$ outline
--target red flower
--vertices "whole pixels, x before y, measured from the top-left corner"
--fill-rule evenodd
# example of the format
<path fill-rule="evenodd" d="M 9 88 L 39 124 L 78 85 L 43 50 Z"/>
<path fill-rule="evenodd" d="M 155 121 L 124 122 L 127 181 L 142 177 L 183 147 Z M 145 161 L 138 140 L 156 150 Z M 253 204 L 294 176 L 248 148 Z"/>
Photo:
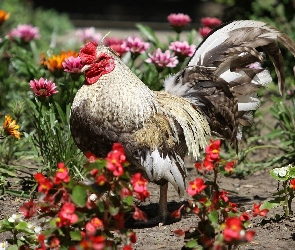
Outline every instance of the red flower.
<path fill-rule="evenodd" d="M 210 172 L 211 171 L 214 169 L 214 163 L 208 154 L 207 154 L 203 162 L 203 166 L 205 169 L 205 170 Z"/>
<path fill-rule="evenodd" d="M 114 216 L 115 222 L 116 220 L 118 224 L 117 228 L 120 229 L 124 228 L 125 226 L 124 213 L 120 213 Z"/>
<path fill-rule="evenodd" d="M 87 161 L 90 163 L 94 163 L 96 161 L 96 157 L 93 153 L 89 152 L 84 152 L 84 154 L 87 158 Z"/>
<path fill-rule="evenodd" d="M 223 232 L 224 240 L 228 242 L 229 242 L 242 239 L 241 238 L 241 234 L 239 233 L 243 230 L 243 226 L 239 218 L 235 217 L 230 217 L 226 219 L 225 224 L 225 228 Z"/>
<path fill-rule="evenodd" d="M 60 184 L 62 182 L 66 182 L 67 184 L 70 180 L 70 178 L 68 170 L 65 166 L 64 163 L 60 162 L 59 164 L 58 162 L 58 169 L 55 175 L 54 179 L 54 183 L 56 184 Z"/>
<path fill-rule="evenodd" d="M 235 203 L 229 202 L 229 208 L 226 208 L 226 211 L 238 212 L 237 207 L 239 206 Z"/>
<path fill-rule="evenodd" d="M 230 173 L 234 171 L 234 167 L 235 163 L 234 161 L 231 161 L 226 163 L 224 168 L 226 169 L 224 170 Z"/>
<path fill-rule="evenodd" d="M 125 187 L 121 189 L 120 193 L 120 197 L 123 199 L 129 196 L 132 196 L 132 191 L 128 188 Z"/>
<path fill-rule="evenodd" d="M 144 201 L 148 196 L 149 198 L 150 194 L 147 189 L 147 180 L 146 180 L 142 177 L 141 173 L 137 173 L 133 175 L 131 179 L 131 183 L 136 196 L 139 200 Z"/>
<path fill-rule="evenodd" d="M 122 164 L 126 162 L 126 157 L 124 152 L 124 148 L 121 144 L 117 143 L 115 143 L 114 142 L 112 151 L 108 153 L 107 158 L 107 165 L 106 165 L 108 170 L 112 171 L 115 176 L 120 176 L 124 173 Z"/>
<path fill-rule="evenodd" d="M 32 198 L 30 201 L 23 204 L 24 205 L 20 207 L 19 211 L 23 213 L 25 218 L 27 219 L 32 217 L 36 212 L 36 207 L 34 202 Z"/>
<path fill-rule="evenodd" d="M 245 221 L 249 221 L 250 219 L 250 215 L 248 213 L 244 212 L 245 213 L 242 213 L 239 217 L 240 220 L 244 222 Z"/>
<path fill-rule="evenodd" d="M 203 26 L 211 28 L 211 29 L 216 27 L 220 25 L 221 23 L 222 25 L 222 21 L 220 19 L 213 17 L 214 18 L 208 17 L 204 17 L 206 18 L 201 18 L 201 22 Z"/>
<path fill-rule="evenodd" d="M 135 232 L 132 231 L 129 235 L 130 241 L 130 242 L 134 244 L 135 242 L 136 244 L 137 238 Z"/>
<path fill-rule="evenodd" d="M 91 220 L 91 221 L 87 223 L 85 229 L 86 229 L 86 233 L 89 235 L 94 235 L 97 229 L 98 230 L 103 230 L 104 226 L 102 221 L 98 218 L 96 217 Z"/>
<path fill-rule="evenodd" d="M 36 250 L 46 250 L 45 241 L 45 236 L 43 234 L 39 234 L 37 238 L 37 240 L 41 246 L 41 247 Z"/>
<path fill-rule="evenodd" d="M 253 207 L 252 213 L 253 217 L 255 217 L 259 215 L 265 217 L 266 217 L 266 216 L 269 211 L 270 210 L 266 209 L 260 210 L 260 208 L 261 204 L 254 204 Z"/>
<path fill-rule="evenodd" d="M 246 231 L 245 235 L 245 239 L 249 242 L 253 240 L 253 238 L 255 235 L 255 231 L 249 230 L 250 231 Z"/>
<path fill-rule="evenodd" d="M 193 181 L 189 183 L 189 187 L 187 189 L 187 193 L 192 196 L 193 196 L 203 191 L 203 190 L 208 186 L 204 185 L 204 180 L 201 178 L 196 178 L 195 181 Z"/>
<path fill-rule="evenodd" d="M 56 237 L 55 237 L 51 240 L 50 245 L 50 249 L 55 250 L 53 249 L 57 249 L 58 250 L 60 246 L 60 240 Z"/>
<path fill-rule="evenodd" d="M 221 141 L 219 140 L 212 141 L 212 139 L 210 139 L 210 143 L 207 147 L 206 145 L 206 150 L 205 150 L 208 157 L 208 160 L 214 161 L 218 161 L 219 159 L 220 147 Z"/>
<path fill-rule="evenodd" d="M 137 207 L 135 206 L 134 205 L 135 211 L 133 213 L 133 218 L 136 220 L 140 220 L 147 221 L 147 217 L 145 213 Z"/>
<path fill-rule="evenodd" d="M 48 191 L 52 189 L 54 185 L 53 184 L 50 179 L 46 178 L 42 173 L 38 173 L 34 175 L 35 180 L 36 180 L 39 185 L 38 188 L 38 192 L 42 192 L 46 194 L 48 193 Z"/>
<path fill-rule="evenodd" d="M 96 181 L 97 185 L 102 186 L 106 183 L 107 180 L 105 176 L 103 175 L 98 176 L 96 177 Z"/>
<path fill-rule="evenodd" d="M 295 189 L 295 179 L 292 179 L 290 182 L 290 186 L 294 191 Z"/>
<path fill-rule="evenodd" d="M 220 199 L 225 202 L 227 202 L 229 200 L 227 196 L 229 193 L 227 191 L 223 190 L 221 191 L 217 191 L 214 195 L 214 203 L 217 203 L 219 199 Z"/>
<path fill-rule="evenodd" d="M 131 245 L 125 245 L 123 248 L 123 250 L 132 250 L 133 249 Z"/>
<path fill-rule="evenodd" d="M 199 33 L 202 37 L 203 38 L 208 37 L 206 36 L 210 33 L 211 29 L 208 27 L 200 27 L 199 29 Z"/>
<path fill-rule="evenodd" d="M 173 218 L 181 218 L 181 211 L 184 206 L 184 204 L 177 210 L 176 210 L 173 212 L 172 213 L 170 216 Z"/>
<path fill-rule="evenodd" d="M 80 240 L 79 247 L 80 245 L 82 249 L 102 250 L 105 248 L 105 238 L 103 236 L 99 235 L 100 236 L 92 236 L 84 238 L 81 242 Z"/>
<path fill-rule="evenodd" d="M 184 236 L 185 235 L 185 231 L 184 231 L 181 229 L 177 229 L 172 232 L 179 236 Z"/>
<path fill-rule="evenodd" d="M 60 227 L 64 226 L 68 226 L 78 221 L 78 216 L 74 213 L 76 208 L 75 207 L 72 203 L 68 202 L 66 202 L 62 207 L 59 213 L 58 214 L 58 218 L 56 222 L 57 226 Z"/>
<path fill-rule="evenodd" d="M 201 172 L 203 169 L 203 164 L 200 162 L 196 162 L 194 165 L 197 170 Z"/>

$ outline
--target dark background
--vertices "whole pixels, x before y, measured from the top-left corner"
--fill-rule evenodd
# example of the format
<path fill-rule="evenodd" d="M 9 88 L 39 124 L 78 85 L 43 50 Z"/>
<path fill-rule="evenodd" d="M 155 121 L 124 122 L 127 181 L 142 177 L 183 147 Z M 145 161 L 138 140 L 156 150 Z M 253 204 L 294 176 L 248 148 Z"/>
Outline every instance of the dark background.
<path fill-rule="evenodd" d="M 148 22 L 167 23 L 167 16 L 172 13 L 183 13 L 189 15 L 192 19 L 194 23 L 199 23 L 200 18 L 206 16 L 211 16 L 220 17 L 221 13 L 221 7 L 213 1 L 199 0 L 147 0 L 143 1 L 137 0 L 88 0 L 80 1 L 58 0 L 33 0 L 34 7 L 53 8 L 59 12 L 66 12 L 74 22 L 80 20 L 104 21 L 115 22 L 117 25 L 124 22 Z"/>

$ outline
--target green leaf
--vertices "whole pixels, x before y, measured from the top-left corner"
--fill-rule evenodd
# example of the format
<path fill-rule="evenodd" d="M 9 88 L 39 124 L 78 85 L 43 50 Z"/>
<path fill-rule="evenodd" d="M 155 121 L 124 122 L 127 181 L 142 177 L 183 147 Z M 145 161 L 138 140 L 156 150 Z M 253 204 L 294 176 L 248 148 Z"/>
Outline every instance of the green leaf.
<path fill-rule="evenodd" d="M 142 34 L 145 37 L 150 41 L 156 45 L 156 47 L 160 47 L 158 45 L 160 44 L 159 40 L 156 36 L 153 30 L 154 29 L 152 29 L 148 26 L 140 24 L 136 24 L 136 26 Z"/>
<path fill-rule="evenodd" d="M 295 167 L 291 167 L 289 171 L 289 177 L 291 178 L 295 178 Z"/>
<path fill-rule="evenodd" d="M 260 209 L 266 209 L 270 210 L 276 207 L 282 206 L 284 204 L 285 198 L 283 197 L 280 197 L 276 198 L 276 199 L 264 202 L 261 206 Z"/>
<path fill-rule="evenodd" d="M 18 250 L 19 249 L 17 245 L 12 245 L 8 247 L 7 250 Z"/>
<path fill-rule="evenodd" d="M 82 237 L 81 236 L 81 232 L 79 231 L 70 231 L 70 235 L 71 239 L 76 241 L 80 241 Z"/>
<path fill-rule="evenodd" d="M 84 207 L 87 201 L 87 194 L 86 189 L 82 186 L 78 185 L 73 188 L 73 189 L 71 197 L 73 201 L 77 206 Z"/>
<path fill-rule="evenodd" d="M 109 210 L 110 214 L 113 216 L 117 215 L 119 211 L 120 208 L 119 207 L 111 206 L 110 205 Z"/>
<path fill-rule="evenodd" d="M 214 210 L 208 214 L 208 217 L 210 221 L 214 224 L 217 224 L 218 222 L 218 214 L 216 210 Z"/>
<path fill-rule="evenodd" d="M 18 230 L 23 230 L 27 228 L 28 226 L 27 222 L 24 221 L 19 223 L 14 227 Z"/>
<path fill-rule="evenodd" d="M 130 206 L 131 204 L 132 206 L 133 200 L 133 196 L 127 196 L 127 197 L 123 199 L 124 203 L 125 203 Z"/>
<path fill-rule="evenodd" d="M 104 207 L 104 203 L 102 202 L 98 202 L 97 205 L 99 212 L 103 213 L 105 208 Z"/>
<path fill-rule="evenodd" d="M 199 246 L 196 240 L 189 240 L 191 241 L 187 242 L 185 246 L 189 248 L 197 248 L 195 247 Z"/>

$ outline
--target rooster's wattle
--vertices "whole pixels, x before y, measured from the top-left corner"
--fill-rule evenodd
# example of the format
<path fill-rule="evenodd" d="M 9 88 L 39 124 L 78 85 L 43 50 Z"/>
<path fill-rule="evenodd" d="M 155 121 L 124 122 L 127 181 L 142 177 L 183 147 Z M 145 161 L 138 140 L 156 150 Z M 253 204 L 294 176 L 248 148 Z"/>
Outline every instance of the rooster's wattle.
<path fill-rule="evenodd" d="M 100 157 L 105 157 L 111 149 L 114 142 L 119 142 L 124 146 L 128 162 L 136 169 L 144 173 L 146 178 L 160 186 L 160 217 L 164 222 L 168 214 L 167 205 L 167 193 L 168 181 L 172 184 L 181 196 L 185 190 L 186 171 L 184 161 L 185 154 L 191 153 L 194 157 L 198 157 L 200 150 L 204 149 L 207 143 L 206 137 L 212 133 L 230 141 L 237 147 L 237 141 L 241 136 L 241 128 L 252 124 L 252 116 L 251 112 L 259 107 L 259 100 L 256 93 L 258 89 L 272 81 L 270 73 L 262 67 L 266 53 L 273 63 L 278 79 L 278 84 L 281 94 L 284 90 L 285 77 L 283 57 L 276 41 L 280 41 L 295 57 L 295 44 L 287 35 L 262 22 L 246 20 L 233 22 L 220 26 L 215 30 L 199 45 L 187 66 L 176 74 L 167 78 L 164 84 L 165 91 L 152 91 L 128 68 L 112 50 L 107 47 L 90 42 L 83 47 L 80 52 L 80 57 L 84 65 L 85 77 L 85 84 L 79 89 L 72 104 L 70 121 L 72 135 L 78 147 L 84 152 L 89 151 Z"/>

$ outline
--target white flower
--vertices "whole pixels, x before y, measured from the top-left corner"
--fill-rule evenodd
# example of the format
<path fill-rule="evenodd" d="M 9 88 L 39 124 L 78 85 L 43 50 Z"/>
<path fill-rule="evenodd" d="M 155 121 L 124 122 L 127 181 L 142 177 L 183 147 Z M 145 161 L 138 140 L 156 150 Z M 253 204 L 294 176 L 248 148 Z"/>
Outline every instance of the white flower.
<path fill-rule="evenodd" d="M 276 175 L 280 177 L 284 177 L 288 174 L 290 167 L 288 166 L 284 167 L 278 168 L 273 169 L 273 171 Z"/>
<path fill-rule="evenodd" d="M 34 229 L 34 230 L 36 234 L 40 234 L 40 233 L 42 229 L 40 226 L 36 226 Z"/>
<path fill-rule="evenodd" d="M 0 250 L 6 250 L 8 247 L 8 243 L 6 240 L 5 242 L 1 242 L 0 245 Z"/>
<path fill-rule="evenodd" d="M 8 217 L 8 221 L 11 222 L 18 222 L 22 221 L 23 215 L 24 214 L 13 214 L 9 219 Z"/>
<path fill-rule="evenodd" d="M 40 233 L 42 229 L 40 226 L 37 226 L 31 223 L 28 223 L 27 225 L 28 229 L 33 230 L 35 230 L 33 231 L 37 234 L 41 234 Z"/>
<path fill-rule="evenodd" d="M 93 201 L 97 200 L 97 195 L 95 194 L 91 194 L 89 197 L 90 200 Z"/>

